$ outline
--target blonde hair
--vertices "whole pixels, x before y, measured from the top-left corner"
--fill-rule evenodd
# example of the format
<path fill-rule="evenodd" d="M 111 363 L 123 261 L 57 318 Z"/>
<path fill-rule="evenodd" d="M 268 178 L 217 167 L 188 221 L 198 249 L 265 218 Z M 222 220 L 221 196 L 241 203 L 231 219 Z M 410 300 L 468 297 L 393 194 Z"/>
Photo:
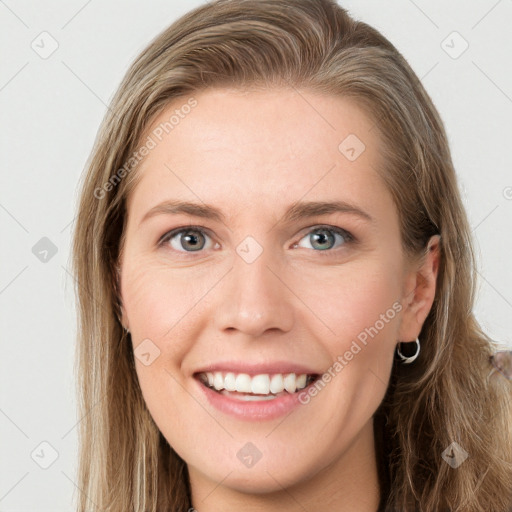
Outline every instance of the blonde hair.
<path fill-rule="evenodd" d="M 138 383 L 131 344 L 119 322 L 119 294 L 116 269 L 124 241 L 127 196 L 137 183 L 136 165 L 127 167 L 152 121 L 172 100 L 212 87 L 260 88 L 295 87 L 353 99 L 372 119 L 385 144 L 385 168 L 379 169 L 398 208 L 404 252 L 412 257 L 423 256 L 428 238 L 439 232 L 442 251 L 435 300 L 421 332 L 422 357 L 408 367 L 395 362 L 387 393 L 375 416 L 380 466 L 390 470 L 379 473 L 387 511 L 458 512 L 504 512 L 512 507 L 512 438 L 511 434 L 512 398 L 510 383 L 497 373 L 488 381 L 493 343 L 481 330 L 472 312 L 476 278 L 470 229 L 460 196 L 443 123 L 422 84 L 396 48 L 374 28 L 353 19 L 332 0 L 217 0 L 188 13 L 157 36 L 132 64 L 112 101 L 98 135 L 83 180 L 73 245 L 73 267 L 77 282 L 78 326 L 77 364 L 80 417 L 79 432 L 79 511 L 99 508 L 108 512 L 185 511 L 192 506 L 186 465 L 164 439 L 147 410 Z M 447 465 L 441 453 L 455 441 L 470 455 L 456 470 Z"/>

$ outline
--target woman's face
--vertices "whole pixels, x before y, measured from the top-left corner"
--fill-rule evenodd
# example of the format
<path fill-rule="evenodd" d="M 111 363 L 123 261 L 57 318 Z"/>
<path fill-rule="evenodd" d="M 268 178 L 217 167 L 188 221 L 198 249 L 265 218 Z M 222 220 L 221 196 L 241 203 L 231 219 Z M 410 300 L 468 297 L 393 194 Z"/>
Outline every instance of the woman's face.
<path fill-rule="evenodd" d="M 381 140 L 372 122 L 350 100 L 292 89 L 252 92 L 217 89 L 174 101 L 155 121 L 143 140 L 148 152 L 138 169 L 141 179 L 129 198 L 126 240 L 121 263 L 123 319 L 131 333 L 139 382 L 151 415 L 168 442 L 187 463 L 193 487 L 203 486 L 205 495 L 217 486 L 253 493 L 269 492 L 310 481 L 321 474 L 327 490 L 330 472 L 333 481 L 367 475 L 375 465 L 372 416 L 385 395 L 397 341 L 413 341 L 428 310 L 412 309 L 417 276 L 402 252 L 397 211 L 387 189 L 376 170 L 383 165 Z M 212 385 L 226 390 L 212 390 L 200 381 L 209 370 Z M 302 374 L 321 377 L 312 383 Z"/>

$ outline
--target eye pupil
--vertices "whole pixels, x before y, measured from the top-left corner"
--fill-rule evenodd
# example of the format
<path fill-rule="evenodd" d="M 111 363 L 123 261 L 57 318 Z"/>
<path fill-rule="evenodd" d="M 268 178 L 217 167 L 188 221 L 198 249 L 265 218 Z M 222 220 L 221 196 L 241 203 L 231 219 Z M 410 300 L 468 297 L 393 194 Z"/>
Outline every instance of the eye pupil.
<path fill-rule="evenodd" d="M 315 246 L 313 245 L 319 241 L 320 245 L 324 245 L 327 243 L 331 242 L 332 244 L 335 242 L 335 238 L 332 233 L 328 230 L 324 229 L 319 229 L 314 233 L 312 233 L 313 240 L 312 245 Z M 321 249 L 325 249 L 325 247 L 318 247 Z"/>
<path fill-rule="evenodd" d="M 183 233 L 181 240 L 181 244 L 184 249 L 189 249 L 193 251 L 199 250 L 204 247 L 204 237 L 201 233 L 199 237 L 195 234 L 199 233 L 198 231 L 190 230 Z M 202 239 L 202 244 L 198 244 L 198 239 Z M 192 245 L 188 247 L 184 244 L 188 244 L 191 243 Z"/>

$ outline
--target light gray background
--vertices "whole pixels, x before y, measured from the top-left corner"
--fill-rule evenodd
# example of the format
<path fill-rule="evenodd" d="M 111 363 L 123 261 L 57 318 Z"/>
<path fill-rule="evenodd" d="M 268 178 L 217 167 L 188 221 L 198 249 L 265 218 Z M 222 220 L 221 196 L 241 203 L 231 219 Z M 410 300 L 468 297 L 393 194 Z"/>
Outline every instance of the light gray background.
<path fill-rule="evenodd" d="M 0 211 L 1 240 L 0 289 L 1 336 L 0 379 L 0 512 L 73 511 L 72 498 L 77 491 L 75 474 L 77 446 L 73 370 L 75 318 L 72 276 L 69 272 L 71 231 L 76 208 L 77 184 L 108 103 L 133 57 L 163 28 L 202 1 L 152 0 L 148 2 L 83 0 L 34 2 L 0 0 L 0 42 L 2 61 L 0 74 L 1 154 Z M 512 248 L 511 224 L 512 216 L 512 69 L 512 0 L 453 1 L 399 0 L 340 1 L 353 15 L 382 31 L 407 58 L 437 105 L 447 129 L 462 193 L 479 251 L 479 291 L 476 315 L 489 334 L 504 345 L 512 346 L 512 274 L 510 267 Z M 45 236 L 55 245 L 58 252 L 43 263 L 31 250 Z M 59 43 L 56 51 L 44 60 L 31 46 L 50 48 L 50 40 L 40 35 L 45 30 Z M 470 47 L 455 59 L 464 42 L 453 31 L 457 31 Z M 52 463 L 54 449 L 59 456 L 46 470 L 39 466 Z"/>

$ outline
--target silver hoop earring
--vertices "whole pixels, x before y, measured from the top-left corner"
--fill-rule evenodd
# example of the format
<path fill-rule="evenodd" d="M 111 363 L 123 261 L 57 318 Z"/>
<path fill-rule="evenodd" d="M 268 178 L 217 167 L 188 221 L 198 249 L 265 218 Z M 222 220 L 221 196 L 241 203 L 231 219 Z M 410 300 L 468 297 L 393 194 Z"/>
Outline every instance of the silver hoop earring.
<path fill-rule="evenodd" d="M 416 347 L 417 349 L 415 354 L 411 356 L 407 357 L 402 354 L 400 350 L 400 346 L 402 342 L 399 342 L 397 346 L 397 353 L 398 355 L 401 359 L 403 364 L 409 364 L 415 361 L 417 358 L 420 352 L 420 343 L 419 338 L 416 338 L 415 343 L 416 343 Z"/>

